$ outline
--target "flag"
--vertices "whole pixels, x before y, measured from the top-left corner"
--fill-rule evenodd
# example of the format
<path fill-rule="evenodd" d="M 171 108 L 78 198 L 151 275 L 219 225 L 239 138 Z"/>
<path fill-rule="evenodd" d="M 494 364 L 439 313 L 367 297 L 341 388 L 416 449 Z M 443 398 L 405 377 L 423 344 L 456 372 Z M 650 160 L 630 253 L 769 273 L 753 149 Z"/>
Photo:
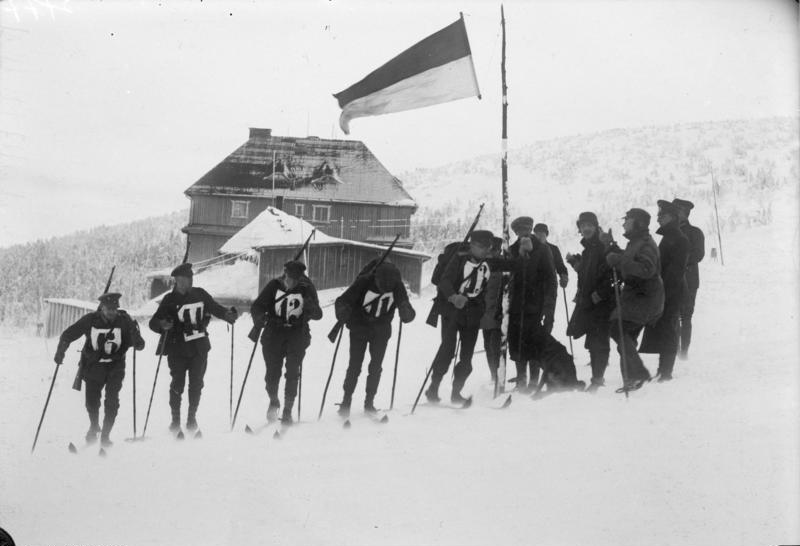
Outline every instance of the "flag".
<path fill-rule="evenodd" d="M 463 17 L 455 22 L 422 40 L 369 74 L 360 81 L 334 95 L 342 109 L 340 117 L 340 127 L 345 134 L 349 134 L 349 121 L 355 118 L 405 111 L 474 96 L 480 95 Z"/>

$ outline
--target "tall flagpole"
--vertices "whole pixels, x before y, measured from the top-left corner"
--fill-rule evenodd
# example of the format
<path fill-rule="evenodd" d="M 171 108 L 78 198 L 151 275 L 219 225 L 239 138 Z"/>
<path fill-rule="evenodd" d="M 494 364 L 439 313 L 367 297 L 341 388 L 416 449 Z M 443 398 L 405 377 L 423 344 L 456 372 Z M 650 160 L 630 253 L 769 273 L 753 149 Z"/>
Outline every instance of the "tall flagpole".
<path fill-rule="evenodd" d="M 506 37 L 504 8 L 501 3 L 502 50 L 501 55 L 502 109 L 501 158 L 502 215 L 503 249 L 507 253 L 509 246 L 508 190 L 507 185 L 508 176 L 507 157 L 507 110 L 508 106 L 506 76 Z M 503 312 L 501 326 L 501 344 L 500 357 L 494 391 L 494 397 L 504 392 L 506 379 L 508 347 L 508 333 L 509 319 L 508 312 L 510 307 L 509 292 L 509 273 L 503 273 L 504 287 L 502 291 L 501 307 Z"/>
<path fill-rule="evenodd" d="M 722 248 L 721 233 L 717 205 L 716 189 L 716 185 L 714 176 L 713 165 L 710 169 L 711 174 L 712 186 L 712 190 L 717 230 L 719 246 L 720 258 L 721 265 L 725 266 L 724 265 L 723 253 Z"/>

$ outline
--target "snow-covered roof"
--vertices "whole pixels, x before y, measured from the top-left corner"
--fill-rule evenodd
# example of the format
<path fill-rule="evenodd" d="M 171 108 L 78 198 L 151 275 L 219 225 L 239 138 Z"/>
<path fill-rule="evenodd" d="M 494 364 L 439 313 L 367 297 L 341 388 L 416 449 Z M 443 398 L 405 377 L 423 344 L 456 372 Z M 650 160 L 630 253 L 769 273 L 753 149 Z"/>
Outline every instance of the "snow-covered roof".
<path fill-rule="evenodd" d="M 233 236 L 219 249 L 222 254 L 240 254 L 252 249 L 283 246 L 298 247 L 303 244 L 314 227 L 308 222 L 273 207 L 269 207 L 260 214 Z M 349 245 L 382 250 L 385 246 L 338 238 L 327 235 L 318 230 L 310 243 L 310 247 L 323 244 L 333 244 L 344 243 Z M 395 247 L 394 252 L 401 254 L 429 259 L 428 255 L 424 253 Z"/>
<path fill-rule="evenodd" d="M 256 248 L 266 246 L 298 246 L 303 244 L 314 228 L 311 224 L 274 207 L 268 207 L 227 241 L 220 249 L 221 254 L 238 254 Z M 335 239 L 317 230 L 312 243 L 331 242 Z"/>
<path fill-rule="evenodd" d="M 90 302 L 82 300 L 67 298 L 44 298 L 45 302 L 65 305 L 73 307 L 91 310 L 95 310 L 98 308 L 99 302 Z"/>

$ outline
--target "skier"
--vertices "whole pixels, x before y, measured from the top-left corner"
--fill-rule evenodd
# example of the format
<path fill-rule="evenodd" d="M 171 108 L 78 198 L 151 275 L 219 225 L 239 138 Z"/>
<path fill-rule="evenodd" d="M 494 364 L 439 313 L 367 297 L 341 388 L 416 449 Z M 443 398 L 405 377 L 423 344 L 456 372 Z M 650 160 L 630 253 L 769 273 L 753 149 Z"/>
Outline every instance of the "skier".
<path fill-rule="evenodd" d="M 518 238 L 509 248 L 511 258 L 516 260 L 511 279 L 509 310 L 508 345 L 510 357 L 515 363 L 517 372 L 516 383 L 516 390 L 527 393 L 538 383 L 541 364 L 538 359 L 545 347 L 547 335 L 552 331 L 557 294 L 556 276 L 552 253 L 549 246 L 531 235 L 534 222 L 532 218 L 524 216 L 515 219 L 510 225 Z M 528 385 L 528 372 L 530 368 L 530 389 Z"/>
<path fill-rule="evenodd" d="M 336 319 L 344 323 L 350 331 L 350 359 L 343 386 L 344 395 L 338 410 L 339 415 L 345 417 L 349 416 L 353 393 L 356 388 L 366 350 L 369 346 L 370 359 L 366 384 L 366 394 L 364 402 L 364 412 L 372 414 L 376 413 L 374 402 L 381 376 L 383 359 L 392 331 L 391 325 L 396 308 L 402 322 L 408 323 L 415 319 L 416 313 L 410 303 L 406 289 L 402 281 L 400 270 L 394 264 L 385 261 L 371 274 L 359 275 L 351 285 L 335 302 Z"/>
<path fill-rule="evenodd" d="M 286 425 L 293 424 L 292 411 L 306 349 L 310 345 L 311 337 L 308 321 L 323 318 L 316 290 L 311 280 L 305 275 L 306 265 L 300 261 L 293 260 L 285 263 L 283 275 L 271 280 L 264 288 L 251 306 L 251 315 L 254 323 L 253 338 L 263 326 L 263 333 L 261 337 L 262 351 L 266 369 L 265 382 L 269 401 L 267 416 L 269 422 L 276 420 L 280 406 L 278 394 L 281 374 L 285 364 L 284 404 L 281 420 Z"/>
<path fill-rule="evenodd" d="M 463 404 L 468 401 L 461 395 L 461 391 L 472 369 L 471 362 L 482 316 L 485 310 L 484 290 L 490 274 L 490 270 L 486 260 L 492 244 L 493 234 L 486 230 L 475 230 L 470 235 L 468 252 L 458 252 L 448 263 L 437 286 L 437 297 L 442 318 L 441 331 L 441 343 L 432 364 L 431 383 L 425 394 L 429 402 L 436 403 L 440 401 L 438 390 L 441 380 L 446 373 L 455 350 L 457 337 L 460 336 L 460 353 L 458 362 L 455 367 L 450 402 Z"/>
<path fill-rule="evenodd" d="M 501 347 L 502 335 L 501 331 L 502 313 L 502 294 L 503 276 L 500 271 L 491 271 L 485 291 L 485 310 L 480 322 L 480 327 L 483 333 L 484 347 L 492 381 L 497 381 L 497 372 L 501 355 Z M 493 236 L 490 254 L 491 259 L 501 257 L 503 239 Z"/>
<path fill-rule="evenodd" d="M 655 325 L 645 327 L 639 353 L 659 353 L 658 382 L 668 381 L 672 379 L 672 373 L 679 345 L 679 321 L 681 304 L 687 290 L 685 275 L 689 251 L 689 240 L 680 230 L 677 206 L 668 201 L 658 200 L 659 209 L 657 219 L 660 226 L 656 233 L 661 234 L 662 238 L 658 246 L 661 264 L 661 275 L 664 286 L 664 308 L 663 313 Z"/>
<path fill-rule="evenodd" d="M 91 425 L 85 437 L 88 444 L 96 442 L 98 433 L 103 447 L 111 446 L 110 433 L 113 427 L 119 406 L 119 394 L 125 374 L 125 353 L 131 345 L 136 350 L 144 349 L 145 344 L 140 334 L 138 324 L 123 310 L 119 309 L 120 293 L 105 293 L 98 298 L 100 303 L 97 311 L 85 315 L 65 330 L 60 337 L 54 360 L 58 365 L 62 364 L 66 350 L 72 342 L 84 335 L 85 341 L 81 357 L 84 362 L 83 379 L 86 383 L 85 404 Z M 104 416 L 102 430 L 99 424 L 99 413 L 101 392 L 105 386 Z"/>
<path fill-rule="evenodd" d="M 649 232 L 650 215 L 643 209 L 633 208 L 626 212 L 623 225 L 624 235 L 629 241 L 624 251 L 614 244 L 609 233 L 601 233 L 600 238 L 607 250 L 606 262 L 621 274 L 623 285 L 620 298 L 620 306 L 615 307 L 610 317 L 610 334 L 617 344 L 617 348 L 621 358 L 621 366 L 624 382 L 623 387 L 617 391 L 622 392 L 639 389 L 651 377 L 636 349 L 638 336 L 645 325 L 655 323 L 662 313 L 664 306 L 664 288 L 660 274 L 661 268 L 658 248 Z M 622 319 L 622 337 L 618 323 L 618 316 Z M 622 367 L 623 357 L 627 366 L 627 373 Z"/>
<path fill-rule="evenodd" d="M 194 430 L 198 428 L 196 416 L 199 405 L 207 363 L 207 356 L 211 346 L 206 329 L 212 315 L 232 324 L 236 321 L 238 314 L 235 308 L 226 309 L 215 301 L 204 289 L 193 286 L 192 264 L 187 262 L 176 267 L 170 274 L 176 280 L 173 290 L 165 295 L 149 322 L 150 330 L 164 335 L 162 354 L 166 354 L 172 380 L 170 385 L 169 398 L 172 419 L 169 429 L 174 432 L 180 432 L 181 404 L 187 373 L 189 377 L 188 400 L 189 404 L 186 425 L 187 430 Z"/>
<path fill-rule="evenodd" d="M 608 364 L 610 350 L 609 327 L 609 317 L 614 307 L 614 300 L 612 272 L 605 259 L 605 249 L 599 237 L 602 232 L 596 215 L 592 212 L 581 212 L 578 218 L 577 226 L 582 236 L 581 243 L 583 250 L 580 255 L 567 254 L 567 260 L 573 267 L 578 275 L 575 305 L 567 330 L 567 335 L 577 339 L 586 334 L 584 346 L 589 351 L 592 376 L 587 392 L 594 392 L 604 384 L 604 374 Z"/>
<path fill-rule="evenodd" d="M 693 203 L 687 200 L 677 198 L 672 201 L 677 207 L 680 228 L 689 241 L 690 245 L 686 271 L 687 288 L 681 305 L 680 316 L 680 358 L 684 360 L 688 358 L 688 350 L 690 345 L 692 333 L 692 318 L 694 311 L 697 292 L 699 288 L 699 262 L 703 260 L 705 254 L 704 237 L 703 231 L 699 228 L 690 224 L 688 219 L 690 212 L 694 207 Z"/>
<path fill-rule="evenodd" d="M 568 271 L 566 267 L 559 248 L 554 244 L 548 242 L 547 238 L 549 235 L 549 229 L 547 225 L 542 223 L 538 223 L 533 228 L 533 233 L 540 242 L 547 245 L 550 248 L 553 258 L 554 267 L 559 279 L 559 286 L 564 289 L 568 284 Z"/>

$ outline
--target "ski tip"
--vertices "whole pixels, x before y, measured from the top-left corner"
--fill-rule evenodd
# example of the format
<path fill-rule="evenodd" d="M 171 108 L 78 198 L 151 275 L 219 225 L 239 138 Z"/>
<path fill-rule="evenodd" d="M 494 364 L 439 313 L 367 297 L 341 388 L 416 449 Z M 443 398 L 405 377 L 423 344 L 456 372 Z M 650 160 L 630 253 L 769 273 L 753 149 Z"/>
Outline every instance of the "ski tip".
<path fill-rule="evenodd" d="M 347 420 L 345 420 L 343 424 L 343 428 L 348 429 L 351 427 L 351 423 L 349 419 Z"/>
<path fill-rule="evenodd" d="M 70 442 L 68 446 L 68 449 L 70 453 L 75 454 L 77 453 L 77 449 L 75 445 L 71 442 Z"/>
<path fill-rule="evenodd" d="M 253 434 L 253 429 L 247 425 L 245 427 L 245 432 L 248 434 Z"/>
<path fill-rule="evenodd" d="M 107 455 L 106 451 L 105 449 L 101 447 L 98 454 L 99 454 L 100 457 L 106 457 Z"/>
<path fill-rule="evenodd" d="M 279 430 L 276 430 L 273 434 L 273 439 L 280 439 L 282 438 L 281 433 Z"/>
<path fill-rule="evenodd" d="M 199 430 L 197 430 L 194 435 L 194 438 L 197 439 L 202 439 L 203 436 L 201 431 Z"/>
<path fill-rule="evenodd" d="M 389 422 L 389 418 L 388 415 L 384 415 L 380 420 L 381 423 L 387 423 Z"/>
<path fill-rule="evenodd" d="M 471 407 L 473 401 L 473 397 L 471 396 L 467 398 L 462 407 L 466 409 L 467 408 Z"/>
<path fill-rule="evenodd" d="M 502 406 L 503 410 L 504 409 L 510 406 L 512 401 L 512 395 L 508 395 Z"/>
<path fill-rule="evenodd" d="M 179 431 L 176 435 L 176 439 L 178 440 L 182 440 L 186 437 L 185 436 L 183 432 L 183 431 Z"/>

